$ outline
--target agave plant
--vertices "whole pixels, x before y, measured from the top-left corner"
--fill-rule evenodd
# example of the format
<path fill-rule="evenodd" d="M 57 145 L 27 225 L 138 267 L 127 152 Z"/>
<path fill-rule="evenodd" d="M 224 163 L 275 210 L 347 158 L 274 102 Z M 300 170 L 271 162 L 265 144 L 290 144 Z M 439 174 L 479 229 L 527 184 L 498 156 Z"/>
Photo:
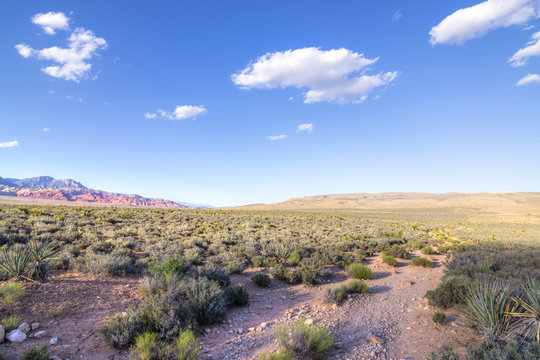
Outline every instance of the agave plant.
<path fill-rule="evenodd" d="M 7 250 L 2 250 L 0 253 L 0 267 L 7 273 L 12 277 L 19 278 L 27 278 L 26 276 L 32 259 L 32 255 L 27 248 L 20 246 L 14 246 Z"/>
<path fill-rule="evenodd" d="M 531 277 L 529 277 L 523 284 L 522 288 L 523 292 L 521 296 L 512 298 L 518 305 L 516 309 L 508 314 L 517 319 L 511 330 L 512 336 L 519 335 L 526 337 L 524 338 L 533 339 L 540 343 L 540 283 Z"/>
<path fill-rule="evenodd" d="M 465 318 L 473 325 L 479 328 L 482 332 L 482 337 L 486 344 L 491 345 L 502 339 L 513 323 L 514 318 L 510 315 L 515 309 L 515 303 L 512 298 L 512 289 L 507 285 L 498 280 L 491 280 L 485 279 L 477 282 L 469 288 L 465 297 L 465 305 L 462 311 Z"/>

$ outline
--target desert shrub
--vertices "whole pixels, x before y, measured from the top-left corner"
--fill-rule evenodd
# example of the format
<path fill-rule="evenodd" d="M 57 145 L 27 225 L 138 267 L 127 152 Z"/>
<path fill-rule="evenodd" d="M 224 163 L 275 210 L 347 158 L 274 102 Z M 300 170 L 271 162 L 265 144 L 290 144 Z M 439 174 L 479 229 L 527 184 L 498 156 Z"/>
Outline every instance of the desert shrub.
<path fill-rule="evenodd" d="M 522 295 L 512 298 L 516 305 L 510 315 L 514 318 L 515 322 L 512 326 L 511 330 L 512 334 L 526 338 L 526 339 L 540 343 L 540 283 L 529 277 L 523 283 L 521 289 Z"/>
<path fill-rule="evenodd" d="M 135 343 L 131 349 L 131 358 L 137 360 L 160 360 L 165 359 L 169 357 L 169 353 L 168 349 L 167 344 L 157 339 L 159 338 L 157 333 L 146 332 L 135 337 Z"/>
<path fill-rule="evenodd" d="M 319 262 L 313 259 L 308 258 L 303 260 L 300 264 L 295 271 L 297 271 L 300 275 L 302 283 L 309 285 L 313 285 L 317 284 L 318 280 L 319 274 L 322 268 Z"/>
<path fill-rule="evenodd" d="M 170 287 L 167 292 L 158 296 L 146 300 L 137 310 L 140 315 L 142 328 L 143 331 L 149 331 L 158 333 L 160 339 L 164 339 L 169 340 L 178 336 L 183 330 L 196 328 L 197 324 L 194 314 L 188 304 L 183 301 L 184 295 L 180 293 L 174 294 Z"/>
<path fill-rule="evenodd" d="M 455 250 L 456 248 L 456 246 L 452 245 L 441 245 L 437 247 L 437 251 L 441 254 L 445 254 L 452 250 Z"/>
<path fill-rule="evenodd" d="M 269 287 L 270 283 L 270 277 L 267 275 L 263 273 L 259 272 L 260 273 L 255 273 L 251 278 L 252 280 L 257 286 L 262 287 Z"/>
<path fill-rule="evenodd" d="M 391 266 L 395 266 L 397 265 L 397 261 L 394 256 L 388 255 L 383 255 L 382 260 L 385 263 Z"/>
<path fill-rule="evenodd" d="M 365 294 L 369 291 L 369 287 L 365 282 L 358 280 L 353 280 L 348 283 L 348 292 L 351 293 Z"/>
<path fill-rule="evenodd" d="M 287 280 L 287 270 L 283 265 L 279 264 L 272 268 L 271 269 L 271 275 L 275 278 L 283 281 Z"/>
<path fill-rule="evenodd" d="M 277 351 L 272 352 L 265 350 L 260 351 L 257 355 L 257 359 L 260 360 L 293 360 L 294 358 L 293 354 L 282 349 Z"/>
<path fill-rule="evenodd" d="M 34 346 L 25 351 L 22 357 L 22 360 L 49 360 L 48 346 L 44 345 L 40 345 L 38 346 Z"/>
<path fill-rule="evenodd" d="M 279 264 L 271 269 L 271 275 L 275 278 L 286 282 L 290 284 L 297 284 L 302 282 L 302 270 L 298 267 L 291 271 L 286 269 L 283 265 Z M 311 272 L 307 268 L 305 272 L 307 276 Z M 306 280 L 310 280 L 307 278 L 306 276 Z"/>
<path fill-rule="evenodd" d="M 135 340 L 136 336 L 143 332 L 144 325 L 142 317 L 140 313 L 133 309 L 129 309 L 125 315 L 117 315 L 107 319 L 100 329 L 99 332 L 105 342 L 112 347 L 120 349 L 125 348 L 132 344 Z"/>
<path fill-rule="evenodd" d="M 224 291 L 218 282 L 205 278 L 201 278 L 197 280 L 189 279 L 182 283 L 182 289 L 186 298 L 186 302 L 198 323 L 209 324 L 214 323 L 223 319 L 225 315 L 227 302 L 226 295 Z"/>
<path fill-rule="evenodd" d="M 509 312 L 513 306 L 512 293 L 512 289 L 507 285 L 496 279 L 485 279 L 482 281 L 478 281 L 474 283 L 469 287 L 464 300 L 464 305 L 461 310 L 464 316 L 469 322 L 480 330 L 482 338 L 486 344 L 491 345 L 502 339 L 503 335 L 507 332 L 512 322 L 512 317 Z"/>
<path fill-rule="evenodd" d="M 326 289 L 325 296 L 325 301 L 328 302 L 338 304 L 338 305 L 342 303 L 348 293 L 348 287 L 345 285 L 341 285 L 336 287 Z"/>
<path fill-rule="evenodd" d="M 5 284 L 0 287 L 0 305 L 4 306 L 8 306 L 13 304 L 20 300 L 21 298 L 25 296 L 25 291 L 21 284 L 22 283 L 14 282 Z"/>
<path fill-rule="evenodd" d="M 230 278 L 226 271 L 221 267 L 217 265 L 213 264 L 208 264 L 203 267 L 198 267 L 198 276 L 217 282 L 220 286 L 225 288 L 230 285 Z"/>
<path fill-rule="evenodd" d="M 94 274 L 111 275 L 124 276 L 135 271 L 135 262 L 133 258 L 128 256 L 116 255 L 112 253 L 110 254 L 99 254 L 89 253 L 76 259 L 75 266 L 80 271 Z"/>
<path fill-rule="evenodd" d="M 155 276 L 163 278 L 168 278 L 174 274 L 179 275 L 177 276 L 182 276 L 187 269 L 184 263 L 178 258 L 174 257 L 169 259 L 166 261 L 155 264 L 150 268 L 150 273 Z"/>
<path fill-rule="evenodd" d="M 295 253 L 291 253 L 288 257 L 288 262 L 293 266 L 295 266 L 299 264 L 301 257 L 301 255 L 297 252 L 293 252 Z"/>
<path fill-rule="evenodd" d="M 356 279 L 371 279 L 373 276 L 373 272 L 367 265 L 360 263 L 355 263 L 348 265 L 346 269 L 350 276 Z"/>
<path fill-rule="evenodd" d="M 6 333 L 15 329 L 18 327 L 22 320 L 22 317 L 18 315 L 15 314 L 3 317 L 1 323 L 4 328 L 6 332 Z"/>
<path fill-rule="evenodd" d="M 403 259 L 407 259 L 409 253 L 406 247 L 401 245 L 393 245 L 386 250 L 386 254 L 393 257 Z"/>
<path fill-rule="evenodd" d="M 163 288 L 165 285 L 163 281 L 163 280 L 154 276 L 145 276 L 142 280 L 140 285 L 140 289 L 143 296 L 147 298 L 157 295 Z"/>
<path fill-rule="evenodd" d="M 428 360 L 534 360 L 540 358 L 540 343 L 528 343 L 510 342 L 508 343 L 501 343 L 496 345 L 490 346 L 485 345 L 477 348 L 472 347 L 468 347 L 465 356 L 461 357 L 449 347 L 443 347 L 436 353 L 432 353 Z"/>
<path fill-rule="evenodd" d="M 432 317 L 432 319 L 435 323 L 439 324 L 443 324 L 444 323 L 446 319 L 446 315 L 442 313 L 438 312 L 435 312 Z"/>
<path fill-rule="evenodd" d="M 426 255 L 430 255 L 435 254 L 435 253 L 434 249 L 430 246 L 426 246 L 421 249 L 421 252 Z"/>
<path fill-rule="evenodd" d="M 428 267 L 430 268 L 434 266 L 434 263 L 430 260 L 426 258 L 422 257 L 413 257 L 409 262 L 411 265 L 416 266 L 424 267 Z"/>
<path fill-rule="evenodd" d="M 332 345 L 334 341 L 327 328 L 321 324 L 315 324 L 307 325 L 304 319 L 300 319 L 291 323 L 289 327 L 285 326 L 281 326 L 276 329 L 275 334 L 276 339 L 281 348 L 299 358 L 319 359 L 323 359 L 325 353 Z"/>
<path fill-rule="evenodd" d="M 195 336 L 194 332 L 190 330 L 186 330 L 179 335 L 176 341 L 176 348 L 177 354 L 176 358 L 179 360 L 197 360 L 201 353 L 199 344 Z"/>
<path fill-rule="evenodd" d="M 246 306 L 249 302 L 249 293 L 243 284 L 239 284 L 235 286 L 229 286 L 226 290 L 226 294 L 229 304 L 232 304 L 240 306 Z"/>
<path fill-rule="evenodd" d="M 355 252 L 355 256 L 358 261 L 364 261 L 366 259 L 367 255 L 366 251 L 362 249 L 363 250 L 358 250 Z"/>
<path fill-rule="evenodd" d="M 445 308 L 453 307 L 455 305 L 463 303 L 468 288 L 472 282 L 470 278 L 463 276 L 444 276 L 442 282 L 437 287 L 436 289 L 428 291 L 425 296 L 429 301 L 429 305 Z"/>
<path fill-rule="evenodd" d="M 25 246 L 17 245 L 5 250 L 0 251 L 0 268 L 12 278 L 25 278 L 33 280 L 45 281 L 48 277 L 49 262 L 61 249 L 54 244 L 49 242 L 45 242 L 31 241 Z"/>

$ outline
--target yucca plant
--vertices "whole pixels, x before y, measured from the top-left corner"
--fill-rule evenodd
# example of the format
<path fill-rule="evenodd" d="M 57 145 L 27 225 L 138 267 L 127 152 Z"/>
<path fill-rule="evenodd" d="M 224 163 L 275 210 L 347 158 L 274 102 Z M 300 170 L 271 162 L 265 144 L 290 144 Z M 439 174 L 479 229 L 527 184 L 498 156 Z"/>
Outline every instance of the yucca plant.
<path fill-rule="evenodd" d="M 498 280 L 489 280 L 485 279 L 474 283 L 474 285 L 470 286 L 465 296 L 465 305 L 462 310 L 464 317 L 473 325 L 481 329 L 483 341 L 488 345 L 494 344 L 504 336 L 512 324 L 513 319 L 510 314 L 515 308 L 515 303 L 512 298 L 512 289 L 507 285 Z"/>
<path fill-rule="evenodd" d="M 49 264 L 49 260 L 52 260 L 59 252 L 61 248 L 50 242 L 46 243 L 42 242 L 31 242 L 27 244 L 28 253 L 29 252 L 34 260 L 34 264 L 30 266 L 28 271 L 28 275 L 32 280 L 46 281 L 48 277 Z"/>
<path fill-rule="evenodd" d="M 513 297 L 513 299 L 518 306 L 513 311 L 509 312 L 509 315 L 517 319 L 516 320 L 511 329 L 511 336 L 521 335 L 529 339 L 534 339 L 538 342 L 540 342 L 540 283 L 531 277 L 530 277 L 523 282 L 522 288 L 523 292 L 521 296 Z"/>
<path fill-rule="evenodd" d="M 7 250 L 2 250 L 0 253 L 0 267 L 13 278 L 23 278 L 28 279 L 27 274 L 30 264 L 32 260 L 32 256 L 28 249 L 24 247 L 20 246 L 14 246 Z"/>

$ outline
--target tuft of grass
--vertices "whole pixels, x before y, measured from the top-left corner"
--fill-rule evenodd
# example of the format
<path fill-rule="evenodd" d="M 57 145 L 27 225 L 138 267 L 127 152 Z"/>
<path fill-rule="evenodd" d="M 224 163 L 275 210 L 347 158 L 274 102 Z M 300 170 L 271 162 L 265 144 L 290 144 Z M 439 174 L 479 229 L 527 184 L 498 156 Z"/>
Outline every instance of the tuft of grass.
<path fill-rule="evenodd" d="M 293 354 L 290 353 L 285 350 L 280 350 L 273 352 L 272 352 L 265 350 L 261 350 L 257 355 L 257 359 L 260 360 L 293 360 Z"/>
<path fill-rule="evenodd" d="M 198 342 L 193 331 L 187 330 L 180 334 L 176 342 L 177 358 L 179 360 L 197 360 L 201 353 L 200 347 Z"/>
<path fill-rule="evenodd" d="M 373 276 L 373 272 L 367 265 L 360 263 L 352 263 L 346 267 L 346 269 L 350 276 L 356 279 L 371 279 Z"/>
<path fill-rule="evenodd" d="M 351 280 L 348 285 L 349 293 L 352 293 L 365 294 L 369 291 L 369 287 L 365 282 L 358 280 Z"/>
<path fill-rule="evenodd" d="M 438 312 L 435 312 L 432 317 L 432 319 L 435 323 L 439 324 L 443 324 L 446 320 L 446 315 L 442 313 Z"/>
<path fill-rule="evenodd" d="M 301 359 L 312 359 L 316 360 L 323 359 L 325 353 L 332 345 L 334 340 L 325 326 L 321 324 L 315 324 L 307 325 L 304 319 L 300 319 L 291 323 L 289 327 L 285 326 L 281 326 L 276 329 L 275 336 L 278 343 L 282 349 Z"/>
<path fill-rule="evenodd" d="M 22 357 L 22 360 L 49 360 L 48 346 L 44 345 L 40 345 L 38 346 L 34 346 L 25 351 Z"/>
<path fill-rule="evenodd" d="M 158 340 L 158 333 L 145 332 L 135 338 L 135 345 L 132 346 L 131 351 L 131 355 L 132 359 L 137 360 L 160 360 L 165 359 L 169 357 L 169 353 L 168 349 L 167 344 L 162 341 Z"/>
<path fill-rule="evenodd" d="M 415 257 L 411 259 L 409 263 L 414 266 L 427 267 L 429 267 L 430 268 L 434 266 L 434 263 L 430 260 L 426 258 L 422 257 Z"/>
<path fill-rule="evenodd" d="M 25 296 L 25 291 L 21 284 L 22 283 L 14 282 L 12 283 L 8 283 L 0 287 L 0 305 L 7 306 L 11 305 L 15 303 Z"/>
<path fill-rule="evenodd" d="M 421 252 L 426 255 L 431 255 L 435 254 L 435 253 L 434 249 L 430 246 L 426 246 L 421 249 Z"/>
<path fill-rule="evenodd" d="M 22 317 L 18 315 L 14 314 L 9 316 L 2 318 L 2 325 L 5 329 L 6 333 L 15 329 L 18 327 L 22 320 Z"/>
<path fill-rule="evenodd" d="M 509 313 L 516 320 L 511 329 L 511 333 L 514 335 L 519 335 L 531 340 L 535 339 L 536 343 L 540 343 L 540 283 L 529 276 L 522 284 L 522 295 L 517 297 L 512 298 L 518 307 Z"/>

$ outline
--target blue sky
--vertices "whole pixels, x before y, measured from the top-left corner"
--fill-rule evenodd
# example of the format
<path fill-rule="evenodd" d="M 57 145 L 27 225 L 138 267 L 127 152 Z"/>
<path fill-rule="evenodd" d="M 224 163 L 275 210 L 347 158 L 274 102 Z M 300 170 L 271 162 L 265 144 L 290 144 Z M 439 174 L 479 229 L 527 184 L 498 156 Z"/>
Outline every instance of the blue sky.
<path fill-rule="evenodd" d="M 96 1 L 0 2 L 0 93 L 0 176 L 21 178 L 42 175 L 75 179 L 92 188 L 222 206 L 281 201 L 291 197 L 330 193 L 405 191 L 445 192 L 458 191 L 540 191 L 540 75 L 540 1 L 534 0 L 443 1 L 309 1 Z"/>

